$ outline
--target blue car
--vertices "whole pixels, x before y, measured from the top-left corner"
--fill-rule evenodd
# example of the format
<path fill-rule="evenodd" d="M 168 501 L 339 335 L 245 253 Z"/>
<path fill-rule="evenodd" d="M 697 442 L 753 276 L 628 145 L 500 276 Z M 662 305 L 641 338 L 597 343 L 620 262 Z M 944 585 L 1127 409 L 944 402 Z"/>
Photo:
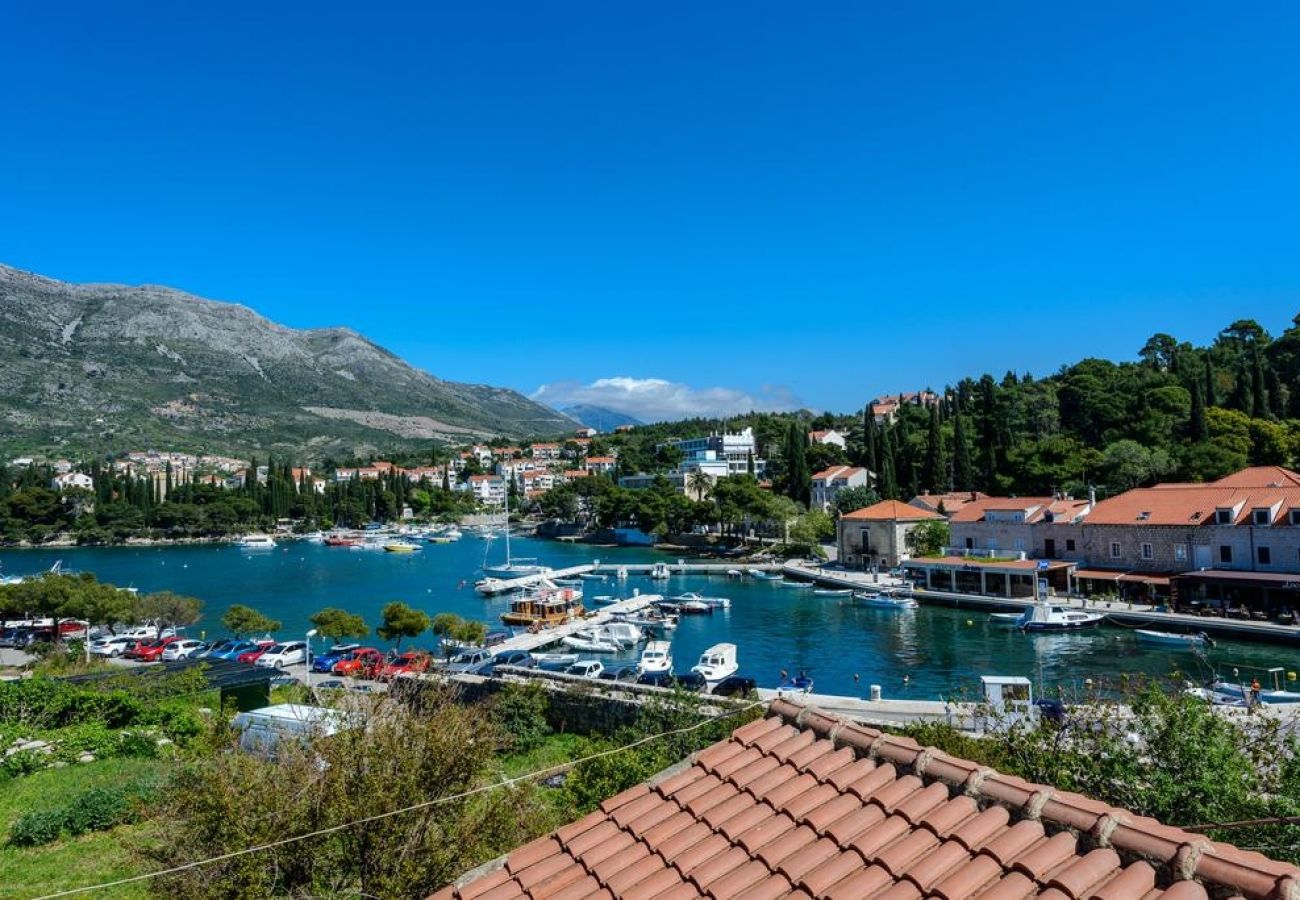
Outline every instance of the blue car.
<path fill-rule="evenodd" d="M 193 654 L 194 658 L 216 658 L 224 651 L 237 642 L 235 639 L 224 639 L 211 643 L 204 649 Z"/>
<path fill-rule="evenodd" d="M 221 650 L 210 653 L 208 658 L 216 659 L 231 660 L 235 659 L 241 654 L 257 647 L 255 642 L 247 640 L 237 640 L 232 642 Z"/>
<path fill-rule="evenodd" d="M 350 657 L 351 653 L 360 648 L 360 644 L 348 644 L 344 645 L 335 645 L 322 653 L 313 657 L 311 671 L 319 673 L 330 673 L 335 664 Z"/>

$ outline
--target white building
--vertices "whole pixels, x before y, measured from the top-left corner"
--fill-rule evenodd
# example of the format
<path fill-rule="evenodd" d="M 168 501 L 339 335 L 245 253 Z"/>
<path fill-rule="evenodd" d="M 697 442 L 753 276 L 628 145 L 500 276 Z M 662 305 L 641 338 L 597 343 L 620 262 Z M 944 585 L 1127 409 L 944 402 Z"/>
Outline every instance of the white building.
<path fill-rule="evenodd" d="M 766 461 L 759 457 L 752 428 L 746 427 L 742 432 L 716 434 L 705 437 L 674 440 L 658 446 L 678 449 L 683 455 L 682 470 L 686 469 L 688 464 L 717 461 L 726 461 L 729 475 L 748 473 L 752 464 L 754 476 L 762 479 L 766 469 Z"/>
<path fill-rule="evenodd" d="M 502 506 L 506 500 L 507 488 L 507 481 L 499 475 L 472 475 L 467 482 L 468 488 L 478 502 L 488 506 Z"/>
<path fill-rule="evenodd" d="M 812 476 L 811 484 L 811 506 L 828 512 L 841 492 L 850 488 L 867 486 L 869 482 L 868 470 L 860 467 L 834 466 Z"/>
<path fill-rule="evenodd" d="M 78 488 L 88 490 L 94 490 L 94 480 L 88 475 L 78 472 L 67 472 L 56 475 L 51 481 L 50 485 L 53 490 L 64 490 L 72 488 Z"/>
<path fill-rule="evenodd" d="M 810 444 L 815 444 L 834 445 L 842 449 L 846 448 L 847 442 L 847 438 L 844 434 L 832 429 L 828 430 L 814 431 L 808 433 L 808 437 Z"/>

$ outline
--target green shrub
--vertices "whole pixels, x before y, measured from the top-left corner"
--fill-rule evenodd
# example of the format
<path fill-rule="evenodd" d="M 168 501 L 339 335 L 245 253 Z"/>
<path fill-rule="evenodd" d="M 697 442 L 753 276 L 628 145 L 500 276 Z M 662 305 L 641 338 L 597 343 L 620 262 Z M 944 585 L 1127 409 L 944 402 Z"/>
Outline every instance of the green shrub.
<path fill-rule="evenodd" d="M 8 837 L 8 844 L 21 847 L 36 846 L 50 843 L 58 839 L 63 829 L 63 818 L 62 809 L 33 811 L 22 816 L 11 825 Z"/>
<path fill-rule="evenodd" d="M 37 846 L 53 842 L 64 836 L 75 837 L 89 832 L 105 830 L 138 820 L 143 805 L 155 796 L 158 790 L 158 783 L 152 779 L 144 779 L 121 785 L 90 788 L 76 795 L 63 805 L 50 809 L 31 812 L 22 816 L 11 825 L 7 842 L 14 846 Z"/>
<path fill-rule="evenodd" d="M 30 774 L 43 768 L 48 764 L 49 759 L 47 755 L 28 750 L 24 750 L 9 755 L 0 760 L 0 772 L 6 778 L 10 778 Z"/>
<path fill-rule="evenodd" d="M 539 746 L 552 731 L 546 717 L 549 706 L 546 690 L 538 683 L 534 682 L 526 685 L 508 684 L 493 698 L 491 709 L 492 718 L 511 741 L 511 750 L 515 752 L 527 752 Z"/>

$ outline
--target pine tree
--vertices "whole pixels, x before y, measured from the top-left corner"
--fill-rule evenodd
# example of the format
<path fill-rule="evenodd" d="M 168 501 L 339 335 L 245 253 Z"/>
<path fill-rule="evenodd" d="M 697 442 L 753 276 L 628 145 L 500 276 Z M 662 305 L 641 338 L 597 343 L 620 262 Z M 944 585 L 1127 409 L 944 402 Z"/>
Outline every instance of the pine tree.
<path fill-rule="evenodd" d="M 953 417 L 954 431 L 954 487 L 960 491 L 972 491 L 974 487 L 974 472 L 965 422 L 958 404 Z"/>
<path fill-rule="evenodd" d="M 898 499 L 898 485 L 895 467 L 893 445 L 889 425 L 884 425 L 881 430 L 881 456 L 879 481 L 880 485 L 880 492 L 883 499 Z"/>
<path fill-rule="evenodd" d="M 937 493 L 942 492 L 944 488 L 946 469 L 946 464 L 944 458 L 939 406 L 935 405 L 931 409 L 931 413 L 927 445 L 927 457 L 926 461 L 925 486 L 930 490 Z"/>
<path fill-rule="evenodd" d="M 1189 438 L 1195 442 L 1201 442 L 1208 441 L 1209 437 L 1208 426 L 1205 413 L 1204 392 L 1203 385 L 1197 380 L 1193 385 L 1188 430 Z"/>

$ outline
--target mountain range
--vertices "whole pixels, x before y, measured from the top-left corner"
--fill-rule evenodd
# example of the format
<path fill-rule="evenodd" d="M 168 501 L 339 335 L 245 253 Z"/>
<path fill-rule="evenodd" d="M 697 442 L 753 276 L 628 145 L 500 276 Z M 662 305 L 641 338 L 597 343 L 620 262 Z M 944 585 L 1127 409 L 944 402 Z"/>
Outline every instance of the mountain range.
<path fill-rule="evenodd" d="M 637 426 L 645 423 L 629 415 L 603 407 L 585 404 L 576 404 L 560 408 L 560 412 L 584 426 L 595 429 L 601 432 L 611 432 L 617 427 L 625 425 Z"/>
<path fill-rule="evenodd" d="M 573 420 L 510 389 L 445 381 L 413 367 L 360 334 L 345 328 L 293 329 L 272 322 L 244 306 L 208 300 L 166 287 L 66 283 L 0 264 L 0 451 L 99 452 L 153 448 L 236 454 L 279 451 L 306 458 L 372 453 L 409 445 L 561 433 L 574 428 Z"/>

